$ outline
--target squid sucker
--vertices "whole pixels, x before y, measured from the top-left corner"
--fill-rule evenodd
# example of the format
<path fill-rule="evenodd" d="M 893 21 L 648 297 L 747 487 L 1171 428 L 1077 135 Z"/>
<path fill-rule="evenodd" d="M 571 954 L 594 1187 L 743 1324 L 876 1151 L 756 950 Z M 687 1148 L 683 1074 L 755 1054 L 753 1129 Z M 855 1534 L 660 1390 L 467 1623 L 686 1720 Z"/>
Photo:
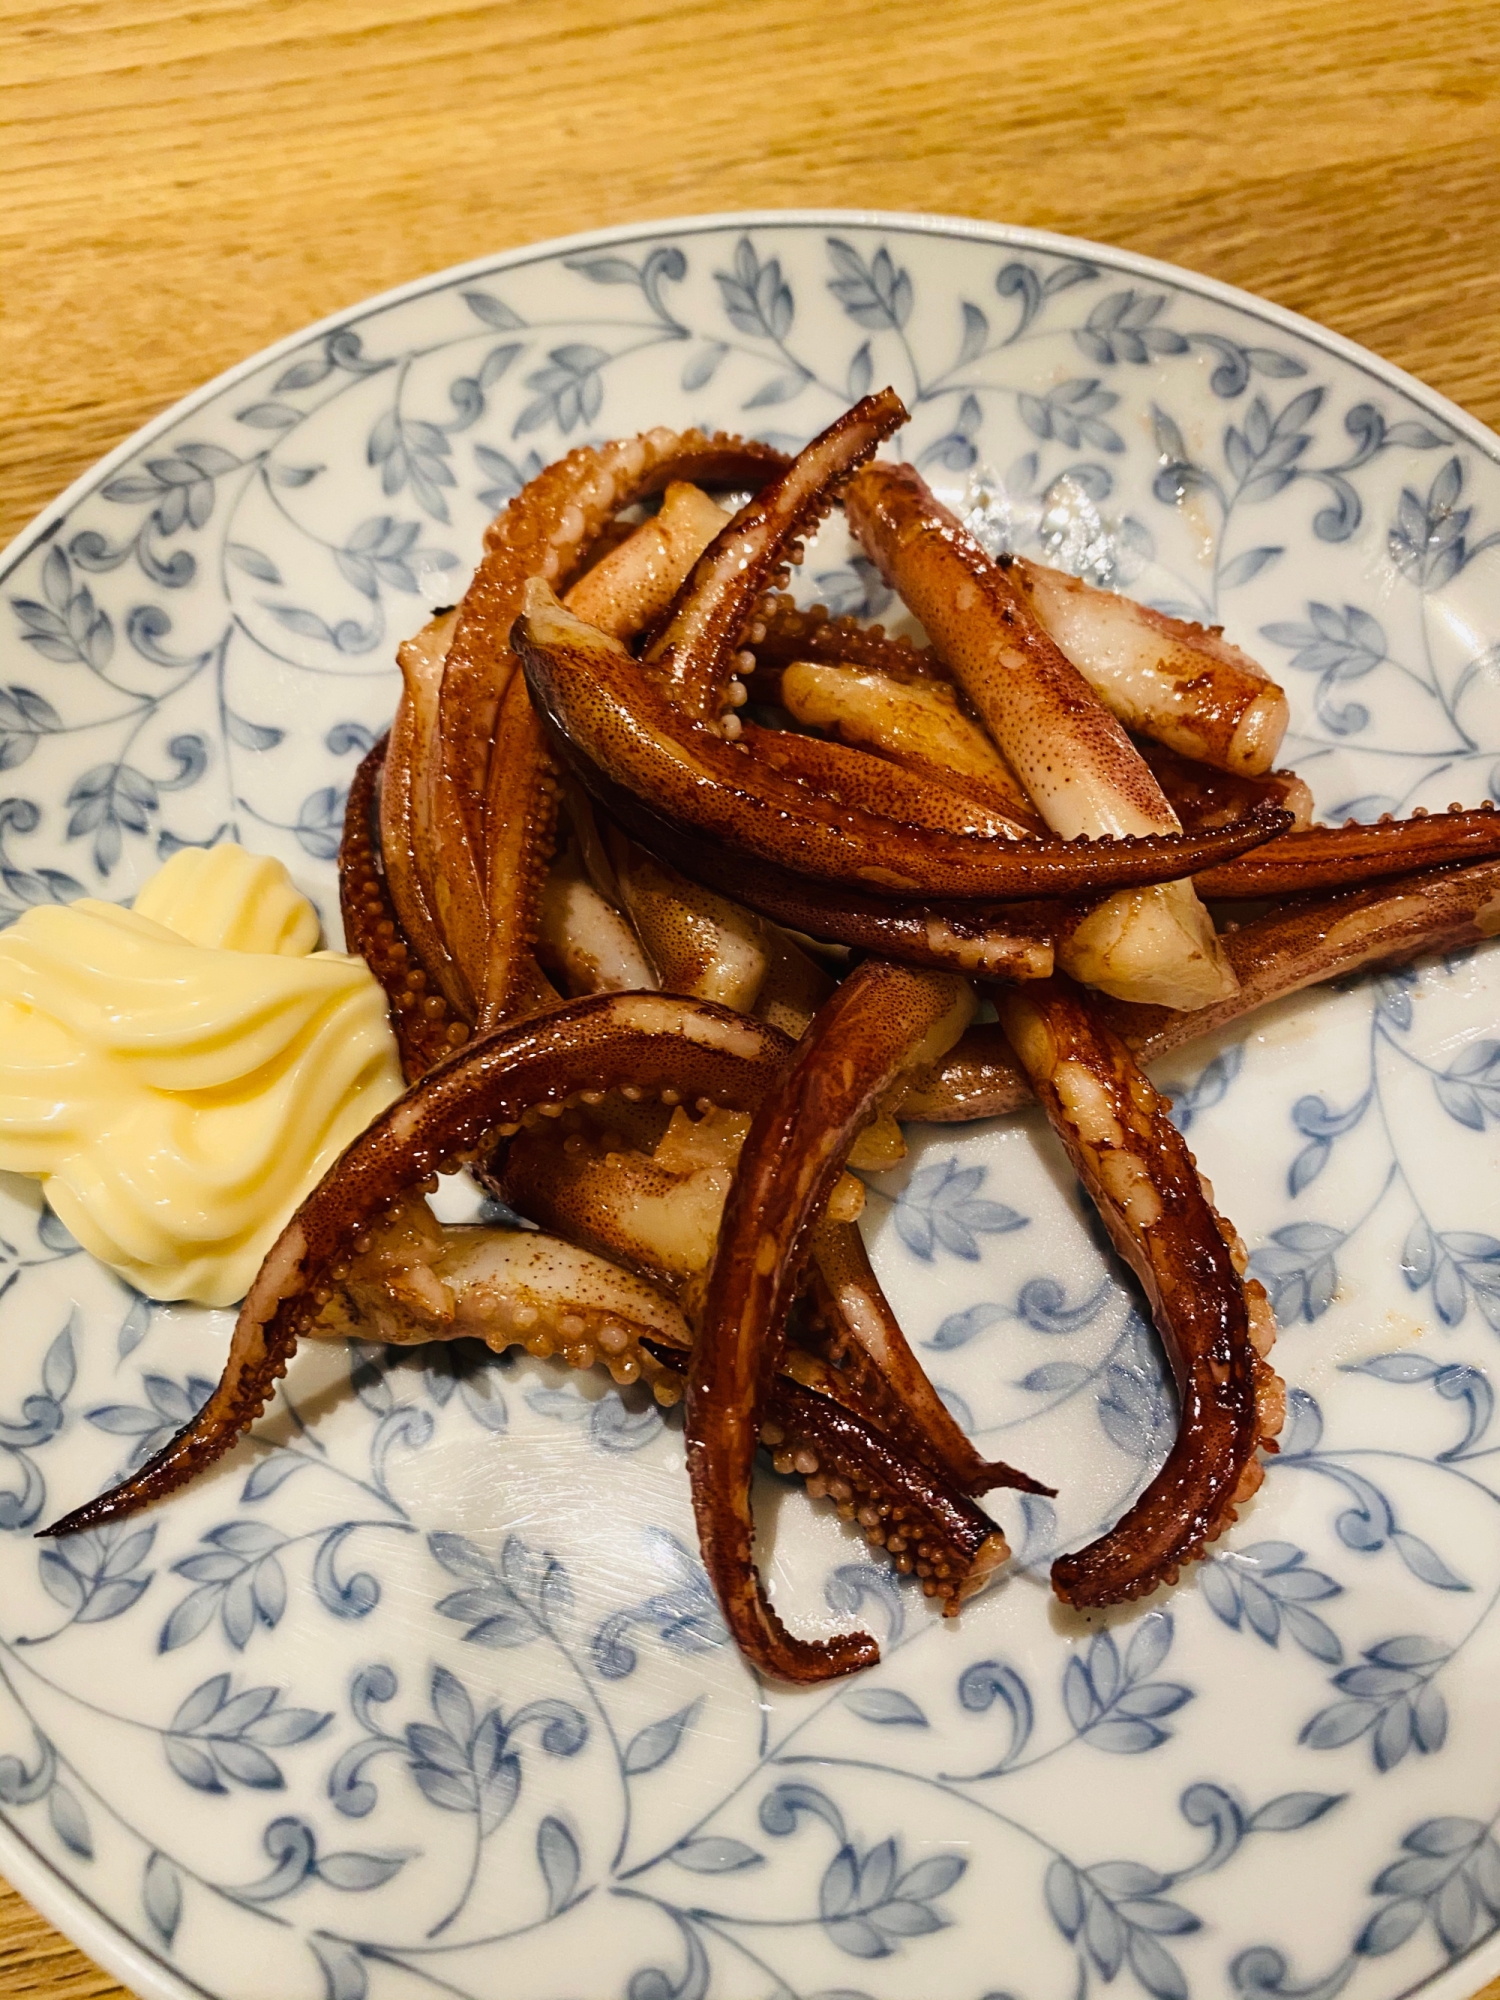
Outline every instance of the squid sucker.
<path fill-rule="evenodd" d="M 800 1638 L 779 1617 L 756 1563 L 753 1478 L 762 1451 L 952 1618 L 1008 1561 L 1008 1542 L 977 1496 L 1053 1490 L 977 1450 L 926 1376 L 876 1276 L 858 1229 L 863 1183 L 904 1156 L 901 1121 L 967 1122 L 1040 1102 L 1118 1252 L 1144 1289 L 1180 1394 L 1178 1433 L 1164 1463 L 1119 1521 L 1051 1566 L 1054 1592 L 1080 1610 L 1129 1602 L 1177 1579 L 1255 1493 L 1284 1414 L 1270 1303 L 1142 1065 L 1304 986 L 1500 933 L 1500 814 L 1483 807 L 1340 828 L 1312 826 L 1309 786 L 1274 763 L 1289 716 L 1285 693 L 1219 631 L 1174 620 L 1017 554 L 992 559 L 911 467 L 876 457 L 909 418 L 889 387 L 859 400 L 793 457 L 748 439 L 664 430 L 574 450 L 531 480 L 492 523 L 465 598 L 399 646 L 402 690 L 391 726 L 354 773 L 338 863 L 344 933 L 384 989 L 408 1090 L 344 1152 L 284 1227 L 241 1306 L 221 1379 L 200 1412 L 139 1472 L 41 1532 L 62 1536 L 129 1516 L 213 1465 L 261 1415 L 303 1337 L 419 1342 L 469 1337 L 609 1373 L 684 1408 L 687 1467 L 703 1559 L 730 1632 L 752 1669 L 797 1683 L 824 1682 L 880 1657 L 869 1634 Z M 807 538 L 834 506 L 924 630 L 916 644 L 783 594 Z M 526 1229 L 441 1225 L 425 1197 L 461 1169 L 526 1219 Z M 1237 923 L 1219 905 L 1268 904 Z"/>

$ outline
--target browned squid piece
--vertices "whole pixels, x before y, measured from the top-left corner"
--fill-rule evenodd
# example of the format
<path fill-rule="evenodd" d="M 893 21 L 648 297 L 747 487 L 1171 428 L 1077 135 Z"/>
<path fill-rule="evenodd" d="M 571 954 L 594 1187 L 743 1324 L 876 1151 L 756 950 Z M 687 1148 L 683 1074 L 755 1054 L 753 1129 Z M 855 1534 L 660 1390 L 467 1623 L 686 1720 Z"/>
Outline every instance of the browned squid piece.
<path fill-rule="evenodd" d="M 362 956 L 385 992 L 404 1074 L 409 1083 L 468 1040 L 468 1019 L 454 1010 L 432 970 L 404 928 L 388 880 L 377 830 L 376 811 L 389 738 L 382 737 L 361 761 L 350 788 L 339 855 L 340 906 L 347 949 Z"/>
<path fill-rule="evenodd" d="M 1266 1360 L 1276 1329 L 1264 1288 L 1244 1275 L 1246 1254 L 1232 1226 L 1220 1216 L 1164 1101 L 1082 993 L 1060 981 L 997 994 L 1001 1024 L 1120 1253 L 1144 1287 L 1176 1380 L 1180 1405 L 1178 1435 L 1163 1467 L 1121 1521 L 1095 1542 L 1054 1562 L 1051 1581 L 1059 1598 L 1080 1608 L 1127 1602 L 1170 1582 L 1220 1534 L 1262 1482 L 1258 1451 L 1272 1449 L 1284 1415 L 1284 1386 Z"/>
<path fill-rule="evenodd" d="M 1239 991 L 1226 1000 L 1198 1010 L 1184 1011 L 1099 999 L 1098 1013 L 1141 1063 L 1148 1063 L 1294 993 L 1378 965 L 1403 963 L 1424 954 L 1460 950 L 1500 934 L 1500 860 L 1466 867 L 1437 869 L 1336 894 L 1298 898 L 1223 932 L 1223 945 L 1239 981 Z M 1007 1115 L 1033 1099 L 1030 1086 L 998 1022 L 973 1025 L 942 1061 L 913 1076 L 896 1110 L 904 1121 L 959 1123 Z"/>
<path fill-rule="evenodd" d="M 667 824 L 799 874 L 881 896 L 1000 900 L 1107 891 L 1198 870 L 1257 845 L 1288 822 L 1285 813 L 1257 810 L 1238 826 L 1194 837 L 1176 833 L 1093 840 L 1000 840 L 985 832 L 918 826 L 828 799 L 793 775 L 781 773 L 675 706 L 626 648 L 569 614 L 541 579 L 527 585 L 524 614 L 512 629 L 533 699 L 545 715 L 554 742 L 579 780 L 634 832 L 620 809 L 620 796 L 632 796 Z"/>
<path fill-rule="evenodd" d="M 942 1402 L 912 1349 L 877 1279 L 857 1227 L 825 1218 L 814 1234 L 811 1266 L 815 1329 L 800 1336 L 828 1360 L 833 1374 L 816 1386 L 851 1405 L 888 1436 L 906 1457 L 924 1463 L 959 1492 L 975 1496 L 1001 1487 L 1048 1495 L 1054 1491 L 1005 1463 L 985 1460 Z M 882 1524 L 866 1524 L 868 1538 L 887 1546 Z"/>
<path fill-rule="evenodd" d="M 954 977 L 869 961 L 839 987 L 798 1044 L 793 1058 L 764 1098 L 745 1141 L 718 1235 L 690 1369 L 686 1402 L 688 1462 L 704 1560 L 731 1631 L 753 1665 L 782 1677 L 807 1683 L 854 1670 L 878 1658 L 876 1643 L 862 1632 L 819 1643 L 797 1639 L 787 1630 L 766 1597 L 752 1554 L 751 1474 L 774 1383 L 783 1358 L 787 1319 L 853 1136 L 873 1117 L 910 1063 L 935 1057 L 957 1037 L 973 1009 L 970 989 Z M 969 1558 L 927 1539 L 923 1585 L 950 1610 L 985 1581 L 1008 1551 L 997 1528 Z"/>
<path fill-rule="evenodd" d="M 438 1172 L 486 1161 L 519 1133 L 528 1116 L 562 1115 L 571 1104 L 619 1085 L 645 1096 L 680 1090 L 706 1106 L 744 1112 L 760 1102 L 785 1059 L 787 1041 L 773 1029 L 722 1008 L 655 993 L 599 995 L 523 1020 L 470 1043 L 426 1074 L 349 1146 L 303 1203 L 273 1245 L 241 1307 L 220 1381 L 198 1414 L 131 1478 L 44 1531 L 65 1535 L 125 1516 L 185 1485 L 225 1453 L 263 1411 L 302 1337 L 314 1331 L 324 1310 L 338 1311 L 336 1292 L 381 1227 L 394 1225 L 414 1194 L 436 1190 Z"/>
<path fill-rule="evenodd" d="M 782 455 L 748 440 L 660 430 L 603 446 L 578 448 L 527 484 L 487 530 L 484 556 L 460 607 L 437 617 L 399 650 L 404 686 L 394 725 L 380 812 L 388 875 L 404 929 L 459 1017 L 487 1026 L 556 998 L 534 956 L 557 807 L 556 781 L 507 641 L 521 590 L 533 574 L 574 586 L 585 615 L 613 632 L 634 633 L 663 613 L 698 553 L 724 523 L 722 512 L 687 479 L 756 488 L 786 463 Z M 666 487 L 661 513 L 619 538 L 619 511 Z"/>
<path fill-rule="evenodd" d="M 929 900 L 900 901 L 798 873 L 680 828 L 653 812 L 627 790 L 596 770 L 590 780 L 613 816 L 648 853 L 778 925 L 811 937 L 902 962 L 986 978 L 1019 980 L 1051 976 L 1054 935 L 1069 922 L 1070 912 L 1060 903 L 1039 901 L 1006 905 Z M 799 1034 L 811 1014 L 805 1011 L 795 1031 L 786 1019 L 777 1023 Z M 765 1019 L 777 1018 L 756 1002 Z"/>

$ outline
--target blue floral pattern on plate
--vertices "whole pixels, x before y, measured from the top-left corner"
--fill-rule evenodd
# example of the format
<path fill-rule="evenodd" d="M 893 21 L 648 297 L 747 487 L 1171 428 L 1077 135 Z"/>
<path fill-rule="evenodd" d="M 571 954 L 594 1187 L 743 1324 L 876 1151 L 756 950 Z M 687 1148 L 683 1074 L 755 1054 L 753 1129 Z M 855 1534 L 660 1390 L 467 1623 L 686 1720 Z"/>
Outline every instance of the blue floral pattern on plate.
<path fill-rule="evenodd" d="M 1500 1768 L 1486 1691 L 1500 1663 L 1500 1495 L 1492 1370 L 1500 1317 L 1494 961 L 1482 950 L 1298 1000 L 1164 1066 L 1179 1118 L 1277 1302 L 1290 1424 L 1261 1496 L 1197 1571 L 1159 1601 L 1086 1622 L 1051 1605 L 1045 1565 L 1124 1507 L 1166 1445 L 1173 1405 L 1155 1339 L 1036 1119 L 917 1135 L 907 1162 L 871 1182 L 868 1235 L 894 1300 L 961 1423 L 1061 1488 L 1058 1500 L 1000 1497 L 1017 1573 L 951 1624 L 769 1474 L 760 1500 L 776 1597 L 805 1628 L 871 1627 L 886 1659 L 860 1681 L 810 1693 L 757 1685 L 729 1644 L 695 1550 L 678 1423 L 633 1394 L 461 1342 L 413 1354 L 362 1346 L 303 1352 L 275 1412 L 221 1470 L 157 1515 L 51 1546 L 30 1531 L 149 1452 L 207 1393 L 230 1316 L 145 1302 L 88 1261 L 21 1181 L 0 1182 L 0 1575 L 0 1864 L 143 1994 L 493 2000 L 919 2000 L 934 1993 L 1044 2000 L 1110 1986 L 1157 1997 L 1466 1994 L 1500 1961 Z M 1290 686 L 1295 760 L 1328 817 L 1500 797 L 1500 448 L 1471 421 L 1383 365 L 1277 310 L 1120 253 L 1004 229 L 890 218 L 775 215 L 637 228 L 490 260 L 350 311 L 209 386 L 89 475 L 10 554 L 0 615 L 0 920 L 87 892 L 121 899 L 176 847 L 230 837 L 282 856 L 328 918 L 348 775 L 394 706 L 393 642 L 461 591 L 486 517 L 568 444 L 657 423 L 735 427 L 795 445 L 870 386 L 892 380 L 913 413 L 900 445 L 995 547 L 1023 547 L 1184 615 L 1222 622 Z M 805 587 L 838 609 L 890 618 L 890 594 L 836 526 L 810 550 Z"/>

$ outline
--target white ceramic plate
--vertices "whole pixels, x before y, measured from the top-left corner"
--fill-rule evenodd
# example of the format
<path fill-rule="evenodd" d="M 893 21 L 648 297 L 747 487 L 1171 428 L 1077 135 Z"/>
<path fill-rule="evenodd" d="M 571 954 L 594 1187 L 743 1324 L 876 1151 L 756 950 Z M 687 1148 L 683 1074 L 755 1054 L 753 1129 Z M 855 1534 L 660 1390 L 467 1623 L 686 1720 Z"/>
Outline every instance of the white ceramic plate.
<path fill-rule="evenodd" d="M 474 1351 L 302 1353 L 280 1409 L 213 1476 L 139 1522 L 56 1546 L 28 1533 L 175 1430 L 219 1371 L 230 1315 L 147 1305 L 75 1250 L 21 1180 L 0 1186 L 0 1868 L 143 1996 L 512 2000 L 1064 2000 L 1110 1983 L 1155 1996 L 1467 1994 L 1499 1965 L 1500 1441 L 1489 1371 L 1500 1326 L 1495 958 L 1485 951 L 1293 1002 L 1167 1065 L 1181 1121 L 1277 1299 L 1293 1417 L 1260 1499 L 1178 1589 L 1091 1625 L 1058 1611 L 1045 1585 L 1048 1553 L 1118 1514 L 1162 1452 L 1172 1419 L 1158 1355 L 1039 1121 L 922 1133 L 868 1208 L 875 1260 L 933 1373 L 965 1423 L 1062 1490 L 1058 1505 L 996 1503 L 1021 1557 L 1010 1580 L 947 1624 L 799 1493 L 761 1492 L 777 1597 L 806 1630 L 861 1620 L 884 1638 L 884 1664 L 854 1682 L 806 1694 L 758 1685 L 725 1641 L 695 1553 L 678 1425 L 602 1383 Z M 905 216 L 766 214 L 631 227 L 482 261 L 353 309 L 237 368 L 147 428 L 67 493 L 9 554 L 0 674 L 0 922 L 37 900 L 130 892 L 175 845 L 229 836 L 281 856 L 330 919 L 344 787 L 395 702 L 394 642 L 460 589 L 487 517 L 538 466 L 578 440 L 695 420 L 801 442 L 867 386 L 892 380 L 913 409 L 901 447 L 990 534 L 1227 628 L 1288 684 L 1296 722 L 1288 750 L 1329 816 L 1479 800 L 1500 787 L 1500 447 L 1459 410 L 1345 342 L 1252 298 L 1119 252 L 1017 230 Z M 800 574 L 829 603 L 878 615 L 879 583 L 830 532 Z"/>

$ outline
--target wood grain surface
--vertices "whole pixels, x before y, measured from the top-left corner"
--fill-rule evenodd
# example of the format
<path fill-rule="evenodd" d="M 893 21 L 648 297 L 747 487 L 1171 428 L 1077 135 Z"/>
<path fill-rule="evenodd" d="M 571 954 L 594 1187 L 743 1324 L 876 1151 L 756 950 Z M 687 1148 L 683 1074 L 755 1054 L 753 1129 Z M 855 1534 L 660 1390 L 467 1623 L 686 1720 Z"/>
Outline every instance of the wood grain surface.
<path fill-rule="evenodd" d="M 1493 425 L 1500 421 L 1500 67 L 1493 0 L 943 0 L 938 6 L 870 0 L 490 0 L 0 0 L 0 405 L 0 542 L 133 428 L 220 369 L 327 312 L 446 264 L 567 231 L 637 218 L 766 205 L 912 208 L 1044 226 L 1166 257 L 1286 304 L 1387 355 Z M 0 1884 L 0 1999 L 103 2000 L 123 1993 Z"/>

